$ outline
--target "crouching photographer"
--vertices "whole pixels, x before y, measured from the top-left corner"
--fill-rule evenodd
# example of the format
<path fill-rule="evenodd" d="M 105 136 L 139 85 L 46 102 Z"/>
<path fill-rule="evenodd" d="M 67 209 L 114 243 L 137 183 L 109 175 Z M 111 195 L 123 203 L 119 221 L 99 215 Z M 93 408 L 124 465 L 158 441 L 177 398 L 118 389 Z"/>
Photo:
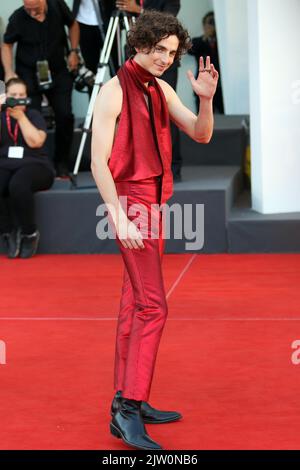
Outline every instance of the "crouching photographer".
<path fill-rule="evenodd" d="M 55 172 L 45 150 L 46 130 L 46 124 L 39 111 L 32 109 L 27 109 L 26 104 L 27 92 L 25 82 L 18 78 L 11 78 L 6 85 L 6 103 L 1 106 L 0 153 L 0 232 L 5 249 L 9 258 L 28 258 L 34 255 L 37 249 L 40 235 L 35 221 L 34 198 L 34 192 L 49 189 L 54 181 Z"/>

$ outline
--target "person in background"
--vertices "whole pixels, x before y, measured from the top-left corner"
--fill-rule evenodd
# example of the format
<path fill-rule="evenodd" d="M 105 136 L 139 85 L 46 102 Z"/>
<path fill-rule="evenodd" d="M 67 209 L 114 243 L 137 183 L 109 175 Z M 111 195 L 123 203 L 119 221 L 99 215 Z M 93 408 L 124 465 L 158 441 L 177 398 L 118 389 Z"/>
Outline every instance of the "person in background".
<path fill-rule="evenodd" d="M 34 199 L 34 192 L 49 189 L 53 182 L 55 173 L 51 163 L 47 157 L 45 146 L 46 134 L 46 124 L 39 111 L 22 106 L 6 107 L 2 106 L 0 116 L 1 120 L 0 151 L 0 231 L 5 250 L 9 258 L 29 258 L 36 253 L 40 236 L 35 220 Z M 23 99 L 27 97 L 26 83 L 19 78 L 12 78 L 6 83 L 6 98 Z"/>
<path fill-rule="evenodd" d="M 79 27 L 67 5 L 63 0 L 23 0 L 23 6 L 19 8 L 10 16 L 4 36 L 4 42 L 2 46 L 2 60 L 5 71 L 5 82 L 17 75 L 26 82 L 33 107 L 40 110 L 43 94 L 46 96 L 54 112 L 56 128 L 55 137 L 55 155 L 54 160 L 57 176 L 63 177 L 68 175 L 68 165 L 72 143 L 74 119 L 71 100 L 73 85 L 73 78 L 71 71 L 77 70 L 78 62 Z M 66 63 L 67 45 L 67 39 L 65 31 L 65 26 L 69 27 L 69 34 L 71 46 Z M 16 43 L 16 64 L 14 69 L 13 62 L 13 47 Z"/>
<path fill-rule="evenodd" d="M 100 32 L 98 18 L 95 11 L 94 0 L 73 0 L 73 14 L 80 27 L 80 45 L 81 53 L 85 63 L 85 66 L 95 74 L 96 74 L 99 62 L 101 50 L 103 46 L 103 40 Z M 98 12 L 100 16 L 101 25 L 103 29 L 103 33 L 106 34 L 108 23 L 114 8 L 114 1 L 110 0 L 95 0 L 99 7 Z M 118 67 L 117 62 L 117 56 L 116 41 L 114 41 L 111 53 L 111 57 L 116 71 Z"/>
<path fill-rule="evenodd" d="M 120 10 L 127 11 L 136 15 L 138 15 L 145 10 L 156 10 L 164 13 L 168 13 L 177 16 L 181 7 L 180 0 L 116 0 L 116 5 Z M 182 158 L 180 146 L 180 133 L 178 127 L 173 123 L 171 123 L 172 147 L 172 169 L 174 181 L 181 181 Z M 178 78 L 178 72 L 179 62 L 175 61 L 173 65 L 169 68 L 161 78 L 164 80 L 176 91 Z"/>
<path fill-rule="evenodd" d="M 197 66 L 202 55 L 205 59 L 208 55 L 212 61 L 219 72 L 220 70 L 218 48 L 216 31 L 214 13 L 212 10 L 203 17 L 202 21 L 204 33 L 202 36 L 193 38 L 192 41 L 193 46 L 188 52 L 195 57 Z M 222 92 L 221 79 L 220 77 L 214 100 L 214 112 L 218 112 L 220 114 L 224 114 L 223 94 Z M 199 99 L 195 94 L 195 98 L 197 111 L 199 110 Z M 197 69 L 196 73 L 197 75 L 198 71 Z"/>

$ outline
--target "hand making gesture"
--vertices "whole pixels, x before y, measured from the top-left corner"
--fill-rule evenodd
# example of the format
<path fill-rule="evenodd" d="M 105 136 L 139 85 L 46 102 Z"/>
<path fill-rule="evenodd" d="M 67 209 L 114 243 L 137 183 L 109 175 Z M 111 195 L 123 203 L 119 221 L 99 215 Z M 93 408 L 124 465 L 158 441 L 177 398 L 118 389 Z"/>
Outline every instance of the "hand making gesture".
<path fill-rule="evenodd" d="M 194 76 L 190 69 L 187 73 L 188 77 L 190 80 L 193 90 L 198 96 L 203 98 L 212 99 L 216 91 L 219 75 L 218 71 L 214 67 L 214 65 L 210 63 L 210 58 L 211 57 L 207 56 L 206 61 L 206 65 L 204 68 L 204 60 L 201 55 L 199 62 L 199 74 L 196 80 Z"/>

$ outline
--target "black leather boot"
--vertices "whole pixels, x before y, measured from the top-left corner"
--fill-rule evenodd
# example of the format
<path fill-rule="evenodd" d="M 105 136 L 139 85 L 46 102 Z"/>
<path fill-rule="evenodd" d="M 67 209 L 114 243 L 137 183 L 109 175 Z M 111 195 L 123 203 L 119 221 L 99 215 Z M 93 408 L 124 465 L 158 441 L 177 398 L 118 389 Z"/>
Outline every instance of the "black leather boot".
<path fill-rule="evenodd" d="M 146 402 L 142 400 L 141 405 L 141 413 L 144 423 L 149 424 L 162 424 L 176 421 L 180 420 L 183 416 L 179 413 L 174 411 L 164 411 L 158 410 L 152 407 Z M 118 410 L 120 406 L 121 401 L 122 393 L 121 391 L 117 391 L 112 403 L 111 408 L 111 416 L 113 416 Z"/>
<path fill-rule="evenodd" d="M 6 253 L 7 253 L 8 258 L 16 258 L 19 256 L 20 250 L 20 232 L 16 230 L 13 231 L 9 233 L 4 233 L 2 234 L 2 238 Z"/>
<path fill-rule="evenodd" d="M 34 233 L 30 234 L 22 234 L 21 232 L 20 238 L 21 236 L 20 247 L 20 258 L 29 258 L 35 255 L 38 247 L 40 237 L 40 233 L 37 229 Z"/>
<path fill-rule="evenodd" d="M 113 416 L 110 426 L 110 430 L 113 435 L 118 438 L 121 438 L 125 444 L 137 449 L 148 450 L 160 450 L 163 448 L 150 438 L 146 431 L 140 412 L 141 402 L 139 401 L 123 398 L 121 398 L 121 402 L 118 410 Z"/>

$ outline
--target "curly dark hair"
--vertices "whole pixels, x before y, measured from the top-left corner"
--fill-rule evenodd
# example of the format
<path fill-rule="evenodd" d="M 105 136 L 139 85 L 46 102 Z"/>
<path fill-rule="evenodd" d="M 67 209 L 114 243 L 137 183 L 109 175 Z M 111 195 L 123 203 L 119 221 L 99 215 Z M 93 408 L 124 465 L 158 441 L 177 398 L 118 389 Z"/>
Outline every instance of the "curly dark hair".
<path fill-rule="evenodd" d="M 127 40 L 130 56 L 137 54 L 135 48 L 143 49 L 149 53 L 156 45 L 160 41 L 172 35 L 178 36 L 179 44 L 178 49 L 174 60 L 179 60 L 192 46 L 191 39 L 187 31 L 174 15 L 153 10 L 147 10 L 141 15 L 139 17 L 133 25 L 127 35 Z"/>

